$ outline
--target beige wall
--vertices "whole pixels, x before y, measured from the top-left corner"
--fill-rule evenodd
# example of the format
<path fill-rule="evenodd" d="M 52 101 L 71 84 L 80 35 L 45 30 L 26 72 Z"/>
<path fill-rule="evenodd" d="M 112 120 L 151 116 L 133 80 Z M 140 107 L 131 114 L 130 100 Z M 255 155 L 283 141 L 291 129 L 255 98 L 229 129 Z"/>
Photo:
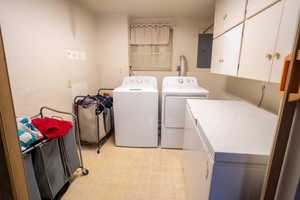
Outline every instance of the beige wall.
<path fill-rule="evenodd" d="M 123 77 L 128 75 L 129 58 L 128 57 L 128 19 L 127 15 L 110 15 L 108 15 L 99 16 L 98 19 L 97 29 L 98 27 L 97 36 L 97 65 L 99 69 L 99 77 L 101 81 L 101 87 L 108 88 L 113 88 L 117 87 L 122 83 Z"/>
<path fill-rule="evenodd" d="M 40 107 L 44 105 L 67 111 L 71 111 L 71 90 L 68 86 L 68 79 L 74 83 L 79 82 L 88 82 L 91 91 L 95 91 L 98 86 L 98 79 L 96 71 L 95 48 L 96 18 L 93 14 L 82 7 L 64 0 L 36 0 L 18 1 L 0 1 L 0 23 L 2 28 L 9 72 L 16 112 L 18 116 L 26 115 L 29 116 L 37 113 Z M 84 61 L 74 60 L 67 59 L 67 49 L 85 51 L 88 58 Z"/>
<path fill-rule="evenodd" d="M 249 102 L 257 105 L 259 102 L 261 97 L 262 91 L 262 87 L 265 83 L 266 87 L 265 92 L 265 96 L 262 104 L 262 108 L 263 108 L 274 113 L 278 113 L 280 103 L 279 84 L 275 83 L 266 83 L 259 81 L 247 79 L 238 78 L 232 77 L 228 77 L 227 80 L 226 84 L 226 88 L 225 90 L 226 92 L 239 97 Z"/>

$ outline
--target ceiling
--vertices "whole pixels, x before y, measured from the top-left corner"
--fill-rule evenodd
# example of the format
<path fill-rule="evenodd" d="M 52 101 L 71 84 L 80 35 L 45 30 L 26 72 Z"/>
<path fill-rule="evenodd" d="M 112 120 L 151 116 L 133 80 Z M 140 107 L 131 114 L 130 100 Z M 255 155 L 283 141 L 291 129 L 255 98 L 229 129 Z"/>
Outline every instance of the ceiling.
<path fill-rule="evenodd" d="M 115 14 L 127 14 L 132 17 L 179 17 L 177 16 L 186 17 L 191 17 L 203 20 L 208 20 L 212 19 L 213 15 L 214 5 L 214 0 L 77 0 L 79 1 L 91 9 L 101 14 L 106 14 L 110 13 Z"/>

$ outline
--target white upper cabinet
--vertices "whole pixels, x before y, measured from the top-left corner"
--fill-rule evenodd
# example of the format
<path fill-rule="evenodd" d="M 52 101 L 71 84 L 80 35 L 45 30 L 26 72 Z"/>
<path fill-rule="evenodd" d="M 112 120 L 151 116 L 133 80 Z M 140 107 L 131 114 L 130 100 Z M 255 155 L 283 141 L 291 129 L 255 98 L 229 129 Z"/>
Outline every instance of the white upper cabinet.
<path fill-rule="evenodd" d="M 248 0 L 248 3 L 246 16 L 249 17 L 257 13 L 266 8 L 272 4 L 278 1 L 279 0 Z"/>
<path fill-rule="evenodd" d="M 282 1 L 269 8 L 250 19 L 245 22 L 245 26 L 244 33 L 239 70 L 238 75 L 240 77 L 248 78 L 265 81 L 268 81 L 269 79 L 272 67 L 274 51 L 276 46 L 276 41 L 281 17 L 282 5 Z"/>
<path fill-rule="evenodd" d="M 212 59 L 211 72 L 221 74 L 235 76 L 237 76 L 238 65 L 239 61 L 242 33 L 243 24 L 240 24 L 240 25 L 234 28 L 228 32 L 213 40 L 212 55 Z"/>
<path fill-rule="evenodd" d="M 216 0 L 215 14 L 214 27 L 214 37 L 216 37 L 228 30 L 237 25 L 243 21 L 245 16 L 245 12 L 246 0 Z"/>
<path fill-rule="evenodd" d="M 280 27 L 278 35 L 277 43 L 273 56 L 274 56 L 272 70 L 270 78 L 270 82 L 275 82 L 279 83 L 281 79 L 281 76 L 283 69 L 285 58 L 288 55 L 292 52 L 296 34 L 297 30 L 299 16 L 300 10 L 300 0 L 287 0 L 284 4 L 283 13 L 280 25 Z"/>
<path fill-rule="evenodd" d="M 247 3 L 243 0 L 216 0 L 215 22 L 211 72 L 216 73 L 270 82 L 280 83 L 281 75 L 283 70 L 285 57 L 291 54 L 295 40 L 300 12 L 300 0 L 248 0 Z M 240 11 L 244 8 L 244 12 Z"/>

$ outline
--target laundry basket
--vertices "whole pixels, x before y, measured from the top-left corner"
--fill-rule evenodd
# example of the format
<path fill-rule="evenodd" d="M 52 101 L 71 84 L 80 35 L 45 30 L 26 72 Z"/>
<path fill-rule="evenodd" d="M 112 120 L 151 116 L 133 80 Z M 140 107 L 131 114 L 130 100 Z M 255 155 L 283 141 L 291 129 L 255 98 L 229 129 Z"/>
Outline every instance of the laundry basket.
<path fill-rule="evenodd" d="M 41 200 L 41 195 L 39 190 L 33 165 L 32 161 L 32 157 L 31 153 L 26 153 L 24 154 L 23 155 L 24 165 L 28 189 L 29 195 L 30 200 Z"/>
<path fill-rule="evenodd" d="M 80 139 L 82 142 L 98 144 L 97 153 L 100 153 L 101 144 L 105 142 L 109 136 L 112 129 L 112 105 L 108 105 L 106 101 L 106 97 L 102 97 L 101 95 L 92 96 L 88 95 L 89 96 L 77 96 L 74 100 L 74 104 L 75 112 L 79 121 L 79 125 Z"/>
<path fill-rule="evenodd" d="M 42 199 L 53 199 L 63 187 L 68 180 L 68 177 L 66 176 L 65 169 L 61 155 L 59 146 L 58 139 L 53 139 L 48 142 L 37 147 L 34 151 L 33 161 L 33 165 L 35 170 L 37 181 Z"/>
<path fill-rule="evenodd" d="M 99 113 L 101 114 L 96 114 L 96 110 L 98 105 L 94 104 L 92 105 L 87 106 L 89 107 L 78 106 L 79 125 L 80 127 L 80 137 L 81 141 L 92 143 L 98 143 L 101 139 L 105 137 L 107 133 L 105 125 L 109 120 L 106 119 L 109 118 L 105 116 L 104 112 Z"/>
<path fill-rule="evenodd" d="M 89 170 L 84 167 L 82 156 L 81 147 L 78 132 L 78 122 L 77 118 L 74 114 L 61 111 L 46 107 L 42 107 L 39 114 L 35 115 L 30 119 L 39 118 L 54 118 L 47 115 L 45 116 L 45 111 L 50 111 L 56 114 L 67 115 L 73 118 L 73 127 L 68 133 L 61 137 L 52 139 L 46 139 L 37 141 L 22 151 L 24 165 L 29 195 L 30 200 L 50 199 L 54 199 L 68 181 L 69 183 L 72 176 L 78 168 L 81 168 L 83 177 L 89 174 Z"/>

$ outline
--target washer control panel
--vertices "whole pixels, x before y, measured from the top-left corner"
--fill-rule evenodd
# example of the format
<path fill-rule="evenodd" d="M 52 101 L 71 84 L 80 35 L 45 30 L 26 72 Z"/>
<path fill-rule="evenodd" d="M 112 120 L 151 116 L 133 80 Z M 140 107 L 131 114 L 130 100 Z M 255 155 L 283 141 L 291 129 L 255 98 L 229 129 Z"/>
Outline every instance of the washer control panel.
<path fill-rule="evenodd" d="M 157 82 L 155 77 L 149 76 L 131 76 L 129 77 L 125 77 L 122 84 L 122 87 L 131 88 L 157 88 Z"/>

